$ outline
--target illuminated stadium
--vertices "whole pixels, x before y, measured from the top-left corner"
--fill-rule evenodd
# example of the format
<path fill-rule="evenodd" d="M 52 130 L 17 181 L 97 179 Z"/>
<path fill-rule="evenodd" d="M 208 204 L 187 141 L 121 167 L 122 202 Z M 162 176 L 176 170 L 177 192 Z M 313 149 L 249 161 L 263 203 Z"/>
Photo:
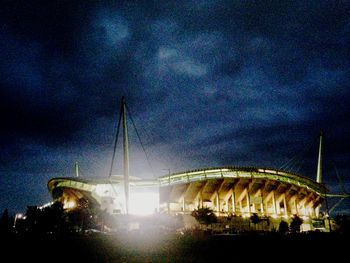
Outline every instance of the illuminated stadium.
<path fill-rule="evenodd" d="M 293 215 L 298 215 L 303 218 L 305 223 L 310 223 L 314 219 L 320 218 L 320 207 L 325 198 L 327 190 L 323 185 L 303 176 L 284 171 L 261 168 L 230 167 L 196 170 L 173 174 L 161 177 L 154 181 L 139 180 L 135 178 L 130 179 L 130 190 L 129 213 L 140 215 L 151 214 L 156 211 L 163 213 L 188 215 L 197 208 L 204 207 L 210 208 L 220 217 L 237 216 L 241 218 L 248 218 L 255 213 L 262 218 L 268 217 L 277 222 L 281 220 L 289 221 Z M 66 209 L 74 209 L 75 205 L 82 199 L 86 200 L 111 214 L 126 214 L 125 194 L 122 178 L 88 180 L 77 177 L 73 178 L 55 178 L 49 181 L 48 187 L 54 199 L 61 201 Z M 310 224 L 307 229 L 311 228 Z"/>
<path fill-rule="evenodd" d="M 268 216 L 274 218 L 282 218 L 286 220 L 293 215 L 297 214 L 305 220 L 319 217 L 320 208 L 327 190 L 323 185 L 303 176 L 283 171 L 262 168 L 227 167 L 189 171 L 161 177 L 156 181 L 147 181 L 134 179 L 130 181 L 130 191 L 129 210 L 130 214 L 150 214 L 156 211 L 173 214 L 189 214 L 194 210 L 200 207 L 209 207 L 219 216 L 237 215 L 243 217 L 250 217 L 254 212 L 261 216 Z M 71 209 L 83 198 L 111 214 L 125 214 L 126 212 L 123 184 L 120 178 L 110 179 L 88 180 L 80 178 L 54 178 L 48 182 L 48 187 L 54 199 L 61 200 L 66 209 Z"/>
<path fill-rule="evenodd" d="M 304 220 L 304 230 L 313 229 L 312 222 L 325 219 L 329 211 L 325 210 L 321 213 L 320 209 L 323 202 L 329 197 L 335 197 L 346 198 L 348 194 L 338 195 L 330 194 L 322 182 L 322 135 L 320 141 L 316 180 L 286 171 L 266 168 L 246 167 L 222 167 L 194 170 L 170 174 L 160 177 L 155 180 L 146 180 L 129 176 L 128 140 L 126 118 L 126 106 L 123 100 L 121 111 L 123 117 L 124 157 L 124 174 L 120 176 L 112 176 L 113 160 L 109 178 L 87 179 L 80 178 L 78 170 L 75 177 L 52 178 L 48 183 L 48 188 L 54 200 L 60 201 L 66 209 L 74 209 L 82 200 L 113 215 L 140 215 L 151 214 L 155 212 L 187 216 L 199 208 L 210 208 L 220 218 L 238 218 L 241 222 L 255 214 L 261 218 L 267 218 L 274 223 L 268 227 L 269 230 L 277 225 L 282 220 L 290 222 L 295 214 Z M 121 120 L 120 116 L 118 126 L 117 139 Z"/>
<path fill-rule="evenodd" d="M 287 218 L 291 215 L 297 214 L 304 217 L 319 217 L 319 206 L 323 201 L 326 190 L 324 186 L 311 180 L 311 179 L 287 172 L 270 169 L 259 168 L 231 167 L 218 168 L 198 170 L 175 174 L 159 178 L 160 188 L 160 197 L 161 211 L 167 211 L 171 213 L 175 213 L 192 211 L 199 207 L 208 207 L 215 211 L 218 215 L 226 216 L 232 214 L 248 217 L 253 213 L 275 217 L 283 217 Z"/>

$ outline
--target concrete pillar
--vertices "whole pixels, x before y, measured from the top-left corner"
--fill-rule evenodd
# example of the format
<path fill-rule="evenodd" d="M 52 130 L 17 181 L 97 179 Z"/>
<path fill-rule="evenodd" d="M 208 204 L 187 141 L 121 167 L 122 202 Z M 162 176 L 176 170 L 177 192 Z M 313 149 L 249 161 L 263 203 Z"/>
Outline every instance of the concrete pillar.
<path fill-rule="evenodd" d="M 275 197 L 275 193 L 276 192 L 272 191 L 272 198 L 273 212 L 276 216 L 277 215 L 276 202 Z"/>
<path fill-rule="evenodd" d="M 284 194 L 283 198 L 284 210 L 285 217 L 288 217 L 288 209 L 286 200 L 286 196 Z"/>
<path fill-rule="evenodd" d="M 306 206 L 307 212 L 307 216 L 308 214 L 311 218 L 315 216 L 314 202 L 311 200 Z"/>
<path fill-rule="evenodd" d="M 196 204 L 197 207 L 195 208 L 202 208 L 202 197 L 201 192 L 198 192 L 197 196 L 196 197 L 197 202 L 196 200 L 197 203 Z"/>
<path fill-rule="evenodd" d="M 313 207 L 311 207 L 311 217 L 315 217 L 315 208 Z"/>
<path fill-rule="evenodd" d="M 265 205 L 265 209 L 267 214 L 273 214 L 275 210 L 274 206 L 274 202 L 272 199 L 272 212 L 269 211 L 271 211 L 269 205 L 270 198 L 271 200 L 274 194 L 274 191 L 273 190 L 269 192 L 266 196 L 264 201 Z"/>
<path fill-rule="evenodd" d="M 308 215 L 307 210 L 305 206 L 305 202 L 302 206 L 302 212 L 303 216 L 307 216 Z"/>
<path fill-rule="evenodd" d="M 252 213 L 256 213 L 256 206 L 254 202 L 252 205 L 252 210 L 251 211 Z"/>
<path fill-rule="evenodd" d="M 264 214 L 265 210 L 264 212 L 264 202 L 263 193 L 262 190 L 260 196 L 261 194 L 261 205 L 260 203 L 261 214 Z"/>
<path fill-rule="evenodd" d="M 232 206 L 232 212 L 235 213 L 236 212 L 235 199 L 235 193 L 233 189 L 231 196 Z"/>
<path fill-rule="evenodd" d="M 219 214 L 220 212 L 220 206 L 219 195 L 217 191 L 216 192 L 216 210 Z"/>
<path fill-rule="evenodd" d="M 316 218 L 319 218 L 320 207 L 322 206 L 318 205 L 315 210 L 315 214 Z"/>
<path fill-rule="evenodd" d="M 275 202 L 276 206 L 276 213 L 278 216 L 281 212 L 280 201 L 276 200 Z"/>
<path fill-rule="evenodd" d="M 262 214 L 264 214 L 264 209 L 263 200 L 260 205 L 261 213 Z"/>
<path fill-rule="evenodd" d="M 247 188 L 246 196 L 246 200 L 248 209 L 247 209 L 249 216 L 251 212 L 250 206 L 249 193 L 248 189 Z"/>
<path fill-rule="evenodd" d="M 295 203 L 296 196 L 295 195 L 291 197 L 290 197 L 287 203 L 288 203 L 289 209 L 291 214 L 296 214 Z"/>
<path fill-rule="evenodd" d="M 203 208 L 203 198 L 202 191 L 201 189 L 200 196 L 200 207 Z"/>

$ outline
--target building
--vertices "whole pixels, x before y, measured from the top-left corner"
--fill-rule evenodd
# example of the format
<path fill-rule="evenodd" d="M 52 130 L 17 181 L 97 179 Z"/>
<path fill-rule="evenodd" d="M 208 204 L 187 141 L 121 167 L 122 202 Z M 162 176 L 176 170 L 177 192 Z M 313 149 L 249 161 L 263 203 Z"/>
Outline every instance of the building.
<path fill-rule="evenodd" d="M 202 207 L 209 207 L 220 217 L 237 216 L 243 218 L 248 218 L 255 213 L 262 218 L 270 217 L 277 224 L 280 220 L 289 221 L 294 214 L 304 219 L 304 230 L 312 229 L 312 221 L 320 217 L 320 207 L 325 197 L 326 189 L 323 185 L 303 176 L 284 171 L 262 168 L 232 167 L 223 167 L 207 169 L 195 170 L 163 176 L 154 181 L 138 180 L 134 178 L 130 182 L 130 214 L 147 214 L 157 211 L 164 213 L 189 215 L 195 209 Z M 89 180 L 77 177 L 71 178 L 53 178 L 48 183 L 48 187 L 53 199 L 61 201 L 66 209 L 73 209 L 82 200 L 86 200 L 91 204 L 105 210 L 110 214 L 122 214 L 126 213 L 123 183 L 122 178 L 99 179 Z"/>
<path fill-rule="evenodd" d="M 109 178 L 89 179 L 78 177 L 64 177 L 51 179 L 48 183 L 48 189 L 55 201 L 60 201 L 65 209 L 73 209 L 79 205 L 79 203 L 87 203 L 100 209 L 105 211 L 110 214 L 127 214 L 123 179 L 119 177 L 113 176 Z M 159 205 L 158 182 L 154 180 L 142 180 L 132 177 L 129 183 L 130 191 L 129 209 L 130 214 L 150 214 L 159 209 Z"/>
<path fill-rule="evenodd" d="M 272 169 L 244 167 L 221 167 L 216 168 L 196 170 L 164 176 L 159 178 L 160 190 L 160 211 L 172 214 L 189 214 L 195 209 L 205 207 L 211 208 L 218 217 L 228 217 L 249 218 L 255 213 L 262 219 L 270 218 L 272 223 L 267 229 L 278 228 L 279 221 L 283 220 L 289 222 L 295 214 L 302 218 L 304 222 L 303 227 L 304 231 L 313 229 L 313 221 L 324 217 L 320 214 L 320 207 L 324 200 L 327 190 L 323 185 L 303 176 L 288 172 Z M 242 220 L 238 223 L 242 225 Z"/>
<path fill-rule="evenodd" d="M 282 220 L 289 221 L 292 215 L 296 215 L 303 218 L 305 230 L 312 229 L 313 221 L 324 218 L 320 211 L 321 205 L 327 196 L 331 196 L 322 182 L 322 134 L 320 141 L 316 181 L 294 173 L 274 169 L 245 167 L 223 167 L 195 170 L 171 174 L 161 177 L 156 180 L 142 180 L 138 178 L 129 176 L 128 137 L 126 115 L 126 105 L 123 97 L 119 123 L 123 120 L 124 170 L 124 175 L 120 177 L 111 176 L 112 167 L 108 178 L 96 179 L 86 179 L 80 178 L 77 171 L 76 177 L 70 178 L 53 178 L 48 183 L 48 188 L 54 200 L 61 201 L 66 209 L 72 209 L 83 200 L 106 211 L 110 214 L 145 214 L 157 211 L 161 213 L 189 215 L 194 210 L 203 207 L 210 207 L 219 217 L 228 218 L 232 216 L 243 218 L 249 218 L 253 213 L 262 218 L 270 218 L 277 223 Z M 118 127 L 117 136 L 120 132 Z"/>
<path fill-rule="evenodd" d="M 229 214 L 236 214 L 244 217 L 248 217 L 253 213 L 274 217 L 282 217 L 287 218 L 292 215 L 296 214 L 303 217 L 319 217 L 320 206 L 324 199 L 324 195 L 327 190 L 323 185 L 303 176 L 279 170 L 260 168 L 234 167 L 224 167 L 222 168 L 216 168 L 191 171 L 164 176 L 159 178 L 160 190 L 160 207 L 161 211 L 172 213 L 183 213 L 190 212 L 199 207 L 208 207 L 215 211 L 218 216 L 226 216 Z"/>

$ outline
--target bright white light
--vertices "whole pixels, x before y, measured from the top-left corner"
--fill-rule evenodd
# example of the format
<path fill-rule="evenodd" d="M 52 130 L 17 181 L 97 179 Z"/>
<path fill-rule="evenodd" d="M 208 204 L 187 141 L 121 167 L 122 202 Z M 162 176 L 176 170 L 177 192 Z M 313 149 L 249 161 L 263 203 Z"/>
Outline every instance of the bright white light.
<path fill-rule="evenodd" d="M 132 193 L 130 196 L 129 213 L 135 215 L 149 215 L 154 213 L 158 210 L 159 198 L 159 194 L 150 192 L 144 192 L 142 193 Z"/>
<path fill-rule="evenodd" d="M 17 219 L 22 219 L 23 218 L 23 214 L 21 213 L 17 213 L 16 216 Z"/>
<path fill-rule="evenodd" d="M 64 202 L 63 208 L 66 209 L 70 209 L 75 207 L 76 205 L 76 203 L 72 200 L 70 201 L 68 201 Z"/>
<path fill-rule="evenodd" d="M 54 202 L 50 202 L 48 203 L 47 203 L 43 205 L 38 207 L 39 209 L 43 209 L 52 205 L 53 203 Z"/>
<path fill-rule="evenodd" d="M 302 219 L 306 221 L 306 220 L 310 219 L 306 216 L 302 216 Z"/>

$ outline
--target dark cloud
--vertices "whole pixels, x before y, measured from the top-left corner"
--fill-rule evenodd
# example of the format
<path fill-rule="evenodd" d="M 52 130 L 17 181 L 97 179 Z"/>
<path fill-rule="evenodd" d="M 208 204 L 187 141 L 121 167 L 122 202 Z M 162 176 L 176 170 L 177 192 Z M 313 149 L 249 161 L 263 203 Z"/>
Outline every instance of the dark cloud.
<path fill-rule="evenodd" d="M 6 1 L 1 4 L 0 23 L 0 116 L 1 120 L 0 145 L 1 205 L 15 210 L 24 209 L 25 205 L 50 200 L 46 187 L 47 179 L 56 176 L 71 176 L 74 161 L 80 160 L 84 176 L 107 176 L 110 164 L 120 98 L 124 95 L 152 165 L 150 169 L 132 126 L 130 131 L 132 161 L 139 165 L 131 165 L 133 174 L 146 178 L 166 173 L 163 169 L 174 171 L 221 165 L 239 165 L 281 167 L 296 155 L 301 160 L 288 168 L 314 178 L 317 152 L 317 135 L 324 129 L 328 182 L 335 189 L 334 163 L 348 185 L 349 144 L 346 136 L 349 131 L 349 57 L 350 35 L 349 4 L 343 1 L 262 1 L 186 0 L 171 2 L 147 1 L 100 1 L 95 3 L 83 1 Z M 121 173 L 121 164 L 116 163 L 115 173 Z M 9 200 L 8 194 L 19 197 Z"/>

